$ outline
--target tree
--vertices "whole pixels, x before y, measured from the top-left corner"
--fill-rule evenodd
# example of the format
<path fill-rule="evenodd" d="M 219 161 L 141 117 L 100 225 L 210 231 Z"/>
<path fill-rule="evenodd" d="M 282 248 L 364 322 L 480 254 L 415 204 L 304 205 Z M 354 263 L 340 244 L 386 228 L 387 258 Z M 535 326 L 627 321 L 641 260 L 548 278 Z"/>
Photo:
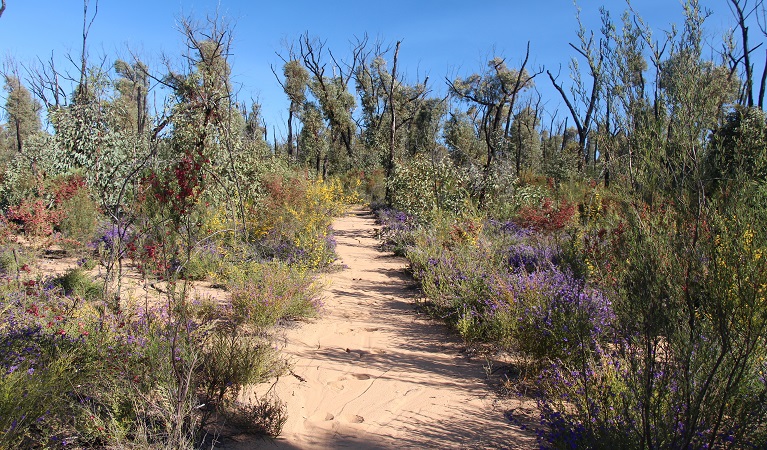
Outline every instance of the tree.
<path fill-rule="evenodd" d="M 250 110 L 245 110 L 244 105 L 241 113 L 245 120 L 243 133 L 246 140 L 252 142 L 265 142 L 266 136 L 266 126 L 261 115 L 261 105 L 256 101 L 252 101 Z"/>
<path fill-rule="evenodd" d="M 736 21 L 737 28 L 740 32 L 740 46 L 733 44 L 734 37 L 730 36 L 730 41 L 725 48 L 725 54 L 729 61 L 731 74 L 739 72 L 743 81 L 740 91 L 739 100 L 741 104 L 751 107 L 758 103 L 759 108 L 764 107 L 765 85 L 767 78 L 767 60 L 762 72 L 761 81 L 755 104 L 755 92 L 756 86 L 752 54 L 761 44 L 751 47 L 749 43 L 749 21 L 751 17 L 757 15 L 761 7 L 763 15 L 764 13 L 763 0 L 756 0 L 753 4 L 748 0 L 728 0 L 728 4 Z"/>
<path fill-rule="evenodd" d="M 649 67 L 644 54 L 649 45 L 647 37 L 650 32 L 631 11 L 625 11 L 621 20 L 622 25 L 620 29 L 613 23 L 607 11 L 602 9 L 603 33 L 606 39 L 605 52 L 605 68 L 604 91 L 606 108 L 599 135 L 601 152 L 605 157 L 604 170 L 605 187 L 609 186 L 613 159 L 621 158 L 626 160 L 626 170 L 633 184 L 636 177 L 634 159 L 638 149 L 643 147 L 643 132 L 653 117 L 652 104 L 647 94 L 645 73 Z M 656 45 L 653 52 L 655 60 L 659 59 L 659 52 Z"/>
<path fill-rule="evenodd" d="M 763 111 L 755 107 L 738 106 L 727 115 L 725 122 L 711 135 L 711 148 L 706 156 L 707 178 L 711 183 L 711 187 L 716 187 L 728 181 L 744 179 L 762 184 L 767 182 L 767 117 Z"/>
<path fill-rule="evenodd" d="M 303 126 L 299 135 L 299 140 L 301 148 L 303 149 L 302 156 L 307 163 L 313 164 L 316 173 L 324 178 L 327 174 L 328 169 L 327 164 L 327 155 L 328 149 L 327 132 L 320 109 L 315 103 L 306 101 L 304 104 L 301 113 L 301 118 Z"/>
<path fill-rule="evenodd" d="M 444 150 L 444 145 L 440 144 L 439 139 L 439 135 L 442 129 L 443 119 L 446 113 L 446 98 L 422 98 L 411 108 L 413 111 L 412 120 L 406 121 L 405 124 L 407 132 L 407 137 L 406 147 L 410 155 L 414 156 L 419 153 L 431 154 L 433 160 L 437 160 L 437 153 Z"/>
<path fill-rule="evenodd" d="M 588 139 L 601 90 L 604 80 L 603 65 L 605 54 L 604 50 L 606 42 L 602 40 L 595 42 L 593 32 L 588 33 L 582 23 L 578 13 L 577 18 L 579 26 L 578 36 L 580 42 L 578 46 L 570 43 L 571 47 L 582 57 L 587 61 L 591 83 L 590 89 L 587 87 L 579 69 L 577 59 L 573 58 L 570 66 L 574 83 L 571 90 L 572 99 L 566 94 L 562 84 L 557 82 L 551 71 L 546 70 L 552 84 L 559 93 L 566 105 L 575 124 L 578 134 L 580 150 L 584 156 L 578 162 L 579 171 L 589 162 Z M 585 111 L 581 110 L 585 106 Z"/>
<path fill-rule="evenodd" d="M 356 74 L 357 90 L 361 98 L 363 122 L 365 126 L 364 136 L 368 147 L 380 154 L 387 180 L 393 176 L 402 149 L 409 148 L 411 157 L 417 153 L 419 144 L 425 144 L 425 147 L 434 147 L 430 141 L 435 141 L 434 116 L 440 106 L 440 101 L 426 100 L 428 77 L 421 83 L 408 86 L 398 72 L 399 52 L 401 41 L 397 41 L 392 52 L 391 70 L 388 69 L 385 57 L 390 50 L 381 50 L 380 45 L 376 48 L 374 57 L 368 63 L 364 55 Z M 386 200 L 392 199 L 387 184 Z"/>
<path fill-rule="evenodd" d="M 514 115 L 510 134 L 511 146 L 514 157 L 516 172 L 518 176 L 524 168 L 534 171 L 539 170 L 542 162 L 541 147 L 541 138 L 538 129 L 540 122 L 538 115 L 538 106 L 533 106 L 531 102 Z"/>
<path fill-rule="evenodd" d="M 170 115 L 164 122 L 172 125 L 169 159 L 173 169 L 171 174 L 164 168 L 156 170 L 155 174 L 166 191 L 182 193 L 169 199 L 169 210 L 174 212 L 173 219 L 177 220 L 185 216 L 193 208 L 208 186 L 211 179 L 229 195 L 236 194 L 238 214 L 241 220 L 245 221 L 242 187 L 236 168 L 236 140 L 246 128 L 246 123 L 235 104 L 232 92 L 231 71 L 228 60 L 232 42 L 230 28 L 217 16 L 208 16 L 204 26 L 185 18 L 181 24 L 181 31 L 186 41 L 187 51 L 185 58 L 187 65 L 180 74 L 168 66 L 169 72 L 161 81 L 172 89 L 175 100 Z"/>
<path fill-rule="evenodd" d="M 655 180 L 668 191 L 676 191 L 678 196 L 688 190 L 705 197 L 705 192 L 700 189 L 706 150 L 705 145 L 711 131 L 717 128 L 724 118 L 725 107 L 737 99 L 738 83 L 730 77 L 727 67 L 703 59 L 703 23 L 708 16 L 700 7 L 697 1 L 691 1 L 685 8 L 686 21 L 682 34 L 672 45 L 668 58 L 660 64 L 657 83 L 661 88 L 663 102 L 661 106 L 667 116 L 662 123 L 667 132 L 660 135 L 662 144 L 655 147 L 665 150 L 650 168 L 659 169 L 661 177 Z"/>
<path fill-rule="evenodd" d="M 89 19 L 88 8 L 91 0 L 83 0 L 83 14 L 82 43 L 80 61 L 79 81 L 74 94 L 74 102 L 82 104 L 86 103 L 91 100 L 87 96 L 90 92 L 88 88 L 88 53 L 87 40 L 92 26 L 98 13 L 98 0 L 95 0 L 93 15 Z"/>
<path fill-rule="evenodd" d="M 486 153 L 482 142 L 478 137 L 479 133 L 475 127 L 476 121 L 469 113 L 462 111 L 451 112 L 444 126 L 444 139 L 450 156 L 457 164 L 468 167 L 481 165 L 481 159 Z"/>
<path fill-rule="evenodd" d="M 131 131 L 141 135 L 145 132 L 148 121 L 149 111 L 147 100 L 149 86 L 148 67 L 140 61 L 130 64 L 122 60 L 117 60 L 113 66 L 119 78 L 113 83 L 118 96 L 114 100 L 111 105 L 113 109 L 118 128 L 127 131 Z"/>
<path fill-rule="evenodd" d="M 397 128 L 397 121 L 395 99 L 395 86 L 397 82 L 397 77 L 396 72 L 398 59 L 398 55 L 401 41 L 397 41 L 395 48 L 392 69 L 390 77 L 390 82 L 386 91 L 389 113 L 390 124 L 389 151 L 385 166 L 386 170 L 386 178 L 389 179 L 393 176 L 395 167 L 395 159 L 396 145 L 395 141 Z M 391 198 L 389 183 L 387 183 L 385 198 L 390 202 Z"/>
<path fill-rule="evenodd" d="M 17 76 L 8 74 L 5 77 L 5 88 L 7 95 L 5 109 L 5 114 L 11 131 L 13 147 L 19 152 L 23 152 L 24 141 L 32 134 L 41 130 L 42 126 L 40 118 L 40 114 L 42 107 L 39 102 L 33 99 L 30 93 Z"/>
<path fill-rule="evenodd" d="M 362 138 L 367 149 L 368 149 L 383 161 L 379 154 L 386 148 L 387 139 L 385 127 L 387 100 L 385 85 L 387 81 L 381 77 L 386 73 L 386 64 L 379 44 L 373 52 L 374 56 L 368 63 L 367 59 L 368 55 L 363 55 L 363 60 L 359 65 L 355 77 L 357 93 L 360 99 L 361 107 L 361 118 Z"/>
<path fill-rule="evenodd" d="M 310 75 L 309 88 L 324 118 L 327 122 L 330 133 L 330 149 L 335 152 L 345 152 L 347 163 L 345 169 L 350 168 L 355 146 L 355 140 L 357 127 L 353 117 L 353 112 L 356 106 L 355 97 L 348 91 L 348 85 L 355 73 L 367 43 L 367 37 L 357 40 L 352 46 L 350 62 L 339 61 L 331 51 L 326 49 L 324 42 L 312 38 L 306 33 L 299 40 L 300 56 Z M 326 50 L 332 63 L 329 68 L 329 64 L 325 59 Z"/>
<path fill-rule="evenodd" d="M 308 86 L 309 78 L 309 73 L 290 51 L 290 60 L 285 61 L 283 69 L 284 82 L 280 80 L 273 68 L 271 69 L 290 101 L 288 113 L 287 128 L 288 135 L 287 142 L 288 155 L 291 159 L 295 159 L 298 148 L 294 148 L 294 133 L 293 120 L 299 112 L 306 99 L 306 90 Z"/>
<path fill-rule="evenodd" d="M 517 100 L 522 92 L 533 87 L 533 80 L 540 72 L 532 74 L 528 73 L 526 67 L 530 54 L 530 47 L 528 43 L 524 59 L 518 71 L 508 68 L 504 59 L 497 57 L 488 62 L 486 71 L 481 74 L 474 74 L 465 79 L 457 78 L 453 81 L 447 80 L 451 94 L 464 101 L 474 105 L 479 113 L 479 128 L 485 142 L 486 150 L 486 157 L 483 171 L 485 183 L 489 178 L 493 163 L 500 153 L 508 150 L 511 122 L 514 109 Z M 482 186 L 479 197 L 480 203 L 483 203 L 486 191 Z"/>

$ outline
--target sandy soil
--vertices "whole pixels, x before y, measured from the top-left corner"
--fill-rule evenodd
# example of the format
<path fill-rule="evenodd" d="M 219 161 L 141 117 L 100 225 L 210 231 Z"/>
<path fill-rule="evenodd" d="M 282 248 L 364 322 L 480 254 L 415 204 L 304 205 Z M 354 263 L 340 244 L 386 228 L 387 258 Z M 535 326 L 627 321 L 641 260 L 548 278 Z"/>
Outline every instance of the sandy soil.
<path fill-rule="evenodd" d="M 291 362 L 294 375 L 281 376 L 272 389 L 287 405 L 288 419 L 281 436 L 274 441 L 236 436 L 224 440 L 218 448 L 236 449 L 267 448 L 283 449 L 476 448 L 534 448 L 534 434 L 504 419 L 504 412 L 514 409 L 514 414 L 534 419 L 533 405 L 528 401 L 499 397 L 488 379 L 485 358 L 474 356 L 441 325 L 416 312 L 414 285 L 404 271 L 406 260 L 378 250 L 373 216 L 367 211 L 357 208 L 333 224 L 337 234 L 337 252 L 345 269 L 328 275 L 324 312 L 319 319 L 286 329 L 282 340 L 283 352 Z M 261 394 L 271 386 L 257 386 L 254 394 Z M 246 391 L 244 398 L 254 395 Z"/>

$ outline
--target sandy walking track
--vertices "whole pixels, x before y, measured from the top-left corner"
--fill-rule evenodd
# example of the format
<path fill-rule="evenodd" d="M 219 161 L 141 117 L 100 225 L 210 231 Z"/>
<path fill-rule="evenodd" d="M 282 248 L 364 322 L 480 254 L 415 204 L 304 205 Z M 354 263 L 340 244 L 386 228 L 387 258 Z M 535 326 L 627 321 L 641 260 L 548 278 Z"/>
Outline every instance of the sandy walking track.
<path fill-rule="evenodd" d="M 272 389 L 287 404 L 288 420 L 279 439 L 231 443 L 223 448 L 329 449 L 338 448 L 367 449 L 392 448 L 532 448 L 535 438 L 523 434 L 504 419 L 502 407 L 487 383 L 482 360 L 467 357 L 459 340 L 451 336 L 444 327 L 415 312 L 412 298 L 415 293 L 411 281 L 404 272 L 406 260 L 378 250 L 373 216 L 366 209 L 355 209 L 333 224 L 337 234 L 339 263 L 349 267 L 328 276 L 324 311 L 319 319 L 285 330 L 283 352 L 292 363 L 294 375 L 282 376 Z"/>

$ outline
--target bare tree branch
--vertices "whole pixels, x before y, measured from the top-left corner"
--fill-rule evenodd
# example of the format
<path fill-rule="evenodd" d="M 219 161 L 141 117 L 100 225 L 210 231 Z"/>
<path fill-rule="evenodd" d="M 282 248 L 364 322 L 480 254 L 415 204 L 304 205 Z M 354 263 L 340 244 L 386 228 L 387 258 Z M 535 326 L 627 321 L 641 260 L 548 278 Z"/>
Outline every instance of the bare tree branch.
<path fill-rule="evenodd" d="M 94 12 L 89 21 L 88 20 L 88 6 L 91 0 L 83 0 L 83 18 L 82 41 L 80 68 L 79 95 L 85 94 L 87 83 L 87 39 L 91 28 L 98 12 L 98 0 L 95 0 Z"/>
<path fill-rule="evenodd" d="M 745 22 L 754 10 L 753 8 L 749 13 L 743 10 L 748 7 L 748 1 L 741 2 L 740 0 L 730 0 L 729 3 L 738 24 L 738 28 L 740 29 L 743 49 L 743 54 L 742 59 L 745 73 L 744 90 L 743 97 L 741 101 L 745 100 L 749 107 L 754 106 L 753 89 L 753 67 L 750 60 L 750 56 L 751 50 L 748 45 L 748 33 L 749 29 Z"/>

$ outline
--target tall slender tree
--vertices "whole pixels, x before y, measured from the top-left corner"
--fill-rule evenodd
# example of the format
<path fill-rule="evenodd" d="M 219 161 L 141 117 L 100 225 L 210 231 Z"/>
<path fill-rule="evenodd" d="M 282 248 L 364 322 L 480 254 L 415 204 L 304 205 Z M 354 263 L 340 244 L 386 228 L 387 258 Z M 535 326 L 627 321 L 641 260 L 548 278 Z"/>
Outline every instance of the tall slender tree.
<path fill-rule="evenodd" d="M 147 126 L 149 114 L 149 109 L 147 100 L 149 88 L 148 66 L 139 61 L 131 64 L 121 60 L 117 60 L 114 65 L 115 71 L 119 77 L 114 83 L 117 96 L 111 104 L 120 129 L 137 133 L 139 135 L 143 134 Z"/>
<path fill-rule="evenodd" d="M 577 17 L 579 28 L 578 32 L 579 44 L 569 44 L 580 56 L 586 60 L 588 67 L 588 74 L 592 83 L 588 87 L 579 69 L 577 58 L 572 60 L 571 67 L 574 84 L 571 90 L 571 97 L 566 93 L 561 82 L 557 82 L 557 78 L 547 69 L 547 74 L 553 86 L 558 92 L 565 103 L 569 111 L 578 132 L 578 142 L 582 156 L 578 163 L 578 170 L 582 170 L 584 165 L 589 163 L 590 155 L 588 142 L 604 81 L 604 65 L 606 41 L 602 39 L 595 40 L 594 32 L 587 32 L 578 13 Z"/>
<path fill-rule="evenodd" d="M 479 194 L 480 203 L 484 203 L 486 192 L 486 185 L 490 177 L 493 165 L 500 153 L 509 151 L 510 124 L 516 103 L 522 92 L 534 86 L 534 79 L 540 72 L 530 74 L 526 68 L 530 54 L 530 46 L 528 42 L 524 59 L 519 69 L 511 69 L 506 64 L 505 59 L 497 57 L 488 62 L 486 71 L 481 74 L 474 74 L 465 79 L 459 78 L 447 81 L 451 94 L 457 98 L 474 106 L 479 113 L 479 128 L 485 143 L 486 155 L 483 171 L 484 182 Z"/>
<path fill-rule="evenodd" d="M 40 114 L 42 107 L 39 102 L 33 99 L 28 89 L 23 85 L 18 77 L 8 73 L 5 77 L 5 89 L 7 93 L 5 109 L 5 114 L 11 134 L 11 141 L 14 147 L 18 152 L 22 152 L 24 147 L 24 141 L 32 134 L 41 130 L 42 126 L 40 118 Z"/>
<path fill-rule="evenodd" d="M 289 158 L 295 159 L 298 149 L 294 144 L 294 121 L 306 99 L 306 91 L 308 87 L 309 79 L 309 74 L 306 69 L 291 51 L 289 55 L 290 59 L 286 61 L 283 66 L 283 72 L 284 82 L 278 77 L 273 67 L 272 70 L 286 95 L 288 96 L 290 103 L 288 111 L 287 128 L 287 150 Z"/>
<path fill-rule="evenodd" d="M 340 60 L 333 55 L 332 51 L 326 48 L 324 42 L 311 38 L 307 32 L 299 39 L 300 55 L 304 65 L 310 74 L 309 89 L 312 95 L 317 101 L 317 105 L 328 125 L 331 149 L 335 154 L 333 159 L 342 160 L 340 153 L 346 153 L 343 157 L 346 161 L 344 169 L 350 168 L 354 154 L 357 125 L 353 118 L 353 114 L 356 107 L 356 100 L 349 90 L 349 84 L 356 72 L 367 44 L 367 36 L 357 40 L 352 44 L 351 55 L 347 61 Z"/>

